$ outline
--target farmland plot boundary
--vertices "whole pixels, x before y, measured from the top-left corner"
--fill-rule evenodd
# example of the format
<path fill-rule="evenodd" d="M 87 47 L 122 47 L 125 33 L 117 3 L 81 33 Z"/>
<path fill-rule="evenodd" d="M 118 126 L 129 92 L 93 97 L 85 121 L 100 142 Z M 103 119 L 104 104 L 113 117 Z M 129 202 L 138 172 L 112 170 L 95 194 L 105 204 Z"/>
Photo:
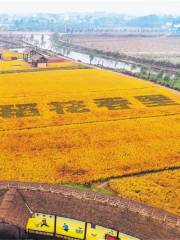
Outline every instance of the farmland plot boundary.
<path fill-rule="evenodd" d="M 113 122 L 127 120 L 144 119 L 154 118 L 159 117 L 164 117 L 180 115 L 180 113 L 178 112 L 176 113 L 171 113 L 155 115 L 147 116 L 131 117 L 125 118 L 127 117 L 115 119 L 102 120 L 98 121 L 99 120 L 94 121 L 80 122 L 68 123 L 60 124 L 56 124 L 40 126 L 31 127 L 17 128 L 12 129 L 10 128 L 4 129 L 0 129 L 0 132 L 17 131 L 29 130 L 38 129 L 52 128 L 57 127 L 71 126 L 78 125 L 93 124 L 100 123 Z"/>
<path fill-rule="evenodd" d="M 175 167 L 170 167 L 158 169 L 151 169 L 138 172 L 125 174 L 121 175 L 118 175 L 105 178 L 102 178 L 88 182 L 87 181 L 87 185 L 99 184 L 108 183 L 110 180 L 121 179 L 133 177 L 137 177 L 144 176 L 146 175 L 159 173 L 167 171 L 171 171 L 180 170 L 180 166 L 173 166 Z"/>

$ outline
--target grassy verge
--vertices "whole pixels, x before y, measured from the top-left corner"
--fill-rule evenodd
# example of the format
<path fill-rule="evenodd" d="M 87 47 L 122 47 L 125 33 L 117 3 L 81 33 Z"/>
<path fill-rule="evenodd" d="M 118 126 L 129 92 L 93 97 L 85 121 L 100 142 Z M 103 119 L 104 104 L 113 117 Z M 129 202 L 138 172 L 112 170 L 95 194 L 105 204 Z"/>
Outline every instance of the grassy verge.
<path fill-rule="evenodd" d="M 63 185 L 66 186 L 79 189 L 85 190 L 89 190 L 94 192 L 98 192 L 109 195 L 113 195 L 114 194 L 113 191 L 109 190 L 110 189 L 102 188 L 90 187 L 84 184 L 69 183 L 71 184 L 67 184 Z"/>

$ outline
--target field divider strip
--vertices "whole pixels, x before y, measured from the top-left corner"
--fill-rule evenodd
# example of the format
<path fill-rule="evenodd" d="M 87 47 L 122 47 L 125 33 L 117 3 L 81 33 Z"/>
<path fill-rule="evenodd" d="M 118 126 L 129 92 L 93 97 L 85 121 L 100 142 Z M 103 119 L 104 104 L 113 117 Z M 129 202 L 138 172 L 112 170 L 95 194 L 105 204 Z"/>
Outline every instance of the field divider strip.
<path fill-rule="evenodd" d="M 133 177 L 137 177 L 153 174 L 159 173 L 167 171 L 171 171 L 180 170 L 180 166 L 171 166 L 173 167 L 169 167 L 157 169 L 144 170 L 139 172 L 129 173 L 121 175 L 112 176 L 105 178 L 100 178 L 96 180 L 93 180 L 85 183 L 89 186 L 90 186 L 94 184 L 100 184 L 107 183 L 112 180 L 128 178 Z"/>
<path fill-rule="evenodd" d="M 16 131 L 31 130 L 36 129 L 40 129 L 56 127 L 60 127 L 69 126 L 80 125 L 91 124 L 100 123 L 113 122 L 125 120 L 130 120 L 151 118 L 164 117 L 180 115 L 180 112 L 176 113 L 174 113 L 158 115 L 146 116 L 135 117 L 127 118 L 111 119 L 107 120 L 91 121 L 75 123 L 71 123 L 51 125 L 42 126 L 32 127 L 17 128 L 7 129 L 0 129 L 0 132 Z"/>

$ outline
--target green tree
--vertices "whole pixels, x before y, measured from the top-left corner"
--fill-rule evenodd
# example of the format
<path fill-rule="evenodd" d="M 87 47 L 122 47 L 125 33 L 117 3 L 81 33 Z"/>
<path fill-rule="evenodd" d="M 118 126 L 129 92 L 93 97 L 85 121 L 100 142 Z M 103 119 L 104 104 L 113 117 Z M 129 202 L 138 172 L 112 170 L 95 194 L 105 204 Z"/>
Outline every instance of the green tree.
<path fill-rule="evenodd" d="M 90 53 L 89 56 L 90 64 L 91 64 L 94 58 L 94 54 Z"/>
<path fill-rule="evenodd" d="M 50 39 L 53 44 L 57 44 L 59 42 L 60 36 L 58 32 L 54 32 L 51 36 L 51 38 Z"/>

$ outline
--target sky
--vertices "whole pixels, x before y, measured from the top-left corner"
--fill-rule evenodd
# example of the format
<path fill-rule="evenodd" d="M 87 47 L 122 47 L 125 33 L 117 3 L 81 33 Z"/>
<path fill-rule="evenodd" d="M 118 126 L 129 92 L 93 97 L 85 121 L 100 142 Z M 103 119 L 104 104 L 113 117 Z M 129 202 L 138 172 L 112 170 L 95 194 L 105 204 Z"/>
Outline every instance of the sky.
<path fill-rule="evenodd" d="M 22 14 L 42 12 L 43 13 L 50 13 L 73 12 L 114 12 L 127 15 L 131 15 L 135 16 L 151 14 L 157 14 L 164 15 L 162 14 L 180 15 L 180 0 L 0 0 L 0 13 L 13 13 Z"/>

